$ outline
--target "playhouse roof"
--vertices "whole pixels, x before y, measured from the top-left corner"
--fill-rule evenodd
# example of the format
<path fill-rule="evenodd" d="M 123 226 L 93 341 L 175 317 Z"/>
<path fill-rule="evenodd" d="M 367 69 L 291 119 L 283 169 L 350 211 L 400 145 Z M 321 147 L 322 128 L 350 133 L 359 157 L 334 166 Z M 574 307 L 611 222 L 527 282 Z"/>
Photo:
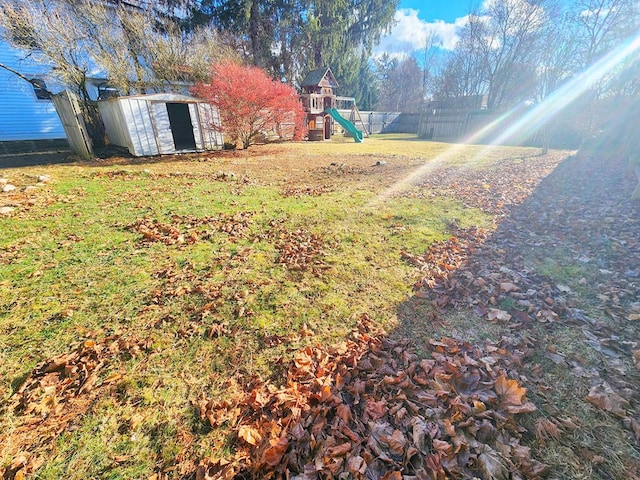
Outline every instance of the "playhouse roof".
<path fill-rule="evenodd" d="M 331 87 L 336 88 L 339 86 L 330 68 L 327 67 L 323 68 L 317 69 L 308 73 L 302 82 L 300 87 L 316 86 L 320 86 L 325 79 Z"/>

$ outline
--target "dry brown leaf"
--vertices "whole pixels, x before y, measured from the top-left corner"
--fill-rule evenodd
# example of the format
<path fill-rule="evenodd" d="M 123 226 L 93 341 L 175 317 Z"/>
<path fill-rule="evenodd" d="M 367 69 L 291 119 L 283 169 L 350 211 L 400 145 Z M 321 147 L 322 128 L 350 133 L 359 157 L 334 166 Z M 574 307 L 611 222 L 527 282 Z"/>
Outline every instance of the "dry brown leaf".
<path fill-rule="evenodd" d="M 352 411 L 350 407 L 348 405 L 344 404 L 340 404 L 336 409 L 336 415 L 346 424 L 344 425 L 348 425 L 352 418 Z"/>
<path fill-rule="evenodd" d="M 526 402 L 520 405 L 507 405 L 507 411 L 512 414 L 516 414 L 529 413 L 536 411 L 537 407 L 531 402 Z"/>
<path fill-rule="evenodd" d="M 384 474 L 381 478 L 381 480 L 402 480 L 403 478 L 401 472 L 397 471 L 392 471 L 394 472 L 388 472 Z"/>
<path fill-rule="evenodd" d="M 558 426 L 553 422 L 543 417 L 541 417 L 536 420 L 535 425 L 535 434 L 538 441 L 543 445 L 544 445 L 547 440 L 559 438 L 560 434 L 560 430 Z"/>
<path fill-rule="evenodd" d="M 363 475 L 366 471 L 367 465 L 363 457 L 358 455 L 356 456 L 350 456 L 347 460 L 347 465 L 350 473 Z"/>
<path fill-rule="evenodd" d="M 382 400 L 377 402 L 372 400 L 367 400 L 365 409 L 367 416 L 373 420 L 378 419 L 386 415 L 387 411 L 386 405 L 386 401 Z"/>
<path fill-rule="evenodd" d="M 518 286 L 511 282 L 501 282 L 499 285 L 501 291 L 508 293 L 513 291 L 517 291 L 519 288 Z"/>
<path fill-rule="evenodd" d="M 246 425 L 241 425 L 238 431 L 238 437 L 247 443 L 251 445 L 255 446 L 262 442 L 262 437 L 256 429 Z"/>
<path fill-rule="evenodd" d="M 587 395 L 586 400 L 599 408 L 612 413 L 622 418 L 626 417 L 626 409 L 630 408 L 629 402 L 614 391 L 608 384 L 603 382 L 603 383 L 592 387 Z"/>
<path fill-rule="evenodd" d="M 509 321 L 512 317 L 508 312 L 503 310 L 492 308 L 488 311 L 487 315 L 487 319 L 490 321 Z"/>
<path fill-rule="evenodd" d="M 269 466 L 274 467 L 278 465 L 281 461 L 285 454 L 289 444 L 287 437 L 282 437 L 278 439 L 272 439 L 270 442 L 270 447 L 264 452 L 263 457 L 263 462 Z"/>
<path fill-rule="evenodd" d="M 522 405 L 523 398 L 526 393 L 526 388 L 520 386 L 516 380 L 508 379 L 505 375 L 501 375 L 496 379 L 495 386 L 495 391 L 500 396 L 502 401 L 510 405 Z"/>
<path fill-rule="evenodd" d="M 440 452 L 446 456 L 453 454 L 454 446 L 448 442 L 436 439 L 432 440 L 433 447 L 436 452 Z"/>
<path fill-rule="evenodd" d="M 405 436 L 402 432 L 397 429 L 393 431 L 392 435 L 388 436 L 382 438 L 385 443 L 387 443 L 392 452 L 397 455 L 401 455 L 404 453 L 404 449 L 407 443 Z"/>
<path fill-rule="evenodd" d="M 336 446 L 334 447 L 328 448 L 328 452 L 331 457 L 334 458 L 346 455 L 348 453 L 352 450 L 352 444 L 347 442 Z"/>
<path fill-rule="evenodd" d="M 412 430 L 412 439 L 414 444 L 418 450 L 422 453 L 427 453 L 426 447 L 427 427 L 426 423 L 422 419 L 418 417 L 413 417 L 411 422 Z"/>
<path fill-rule="evenodd" d="M 480 453 L 477 457 L 480 469 L 483 473 L 486 480 L 510 480 L 509 469 L 504 458 L 496 451 L 492 449 L 487 445 L 483 443 Z"/>

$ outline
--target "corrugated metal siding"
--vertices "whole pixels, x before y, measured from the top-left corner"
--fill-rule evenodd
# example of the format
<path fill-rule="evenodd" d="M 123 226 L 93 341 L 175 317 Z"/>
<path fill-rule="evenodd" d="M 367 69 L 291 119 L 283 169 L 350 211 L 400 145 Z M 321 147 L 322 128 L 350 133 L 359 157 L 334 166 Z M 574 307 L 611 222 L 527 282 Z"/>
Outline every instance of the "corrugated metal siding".
<path fill-rule="evenodd" d="M 116 145 L 128 148 L 130 152 L 133 148 L 131 140 L 119 101 L 115 99 L 106 101 L 98 102 L 98 106 L 110 143 Z"/>
<path fill-rule="evenodd" d="M 198 150 L 204 150 L 204 140 L 202 134 L 201 124 L 198 106 L 196 103 L 189 103 L 188 105 L 194 136 L 196 148 Z"/>
<path fill-rule="evenodd" d="M 223 146 L 223 137 L 221 132 L 217 131 L 213 128 L 213 125 L 220 125 L 221 121 L 218 109 L 207 103 L 198 103 L 198 109 L 199 117 L 202 127 L 202 134 L 204 142 L 204 150 L 212 150 Z"/>
<path fill-rule="evenodd" d="M 62 124 L 51 101 L 37 99 L 31 85 L 4 69 L 0 69 L 0 141 L 57 139 L 66 137 Z M 26 59 L 21 59 L 24 55 L 8 46 L 5 42 L 0 41 L 0 62 L 28 76 L 37 76 L 47 80 L 46 73 L 50 68 L 35 63 Z"/>
<path fill-rule="evenodd" d="M 120 101 L 124 117 L 129 133 L 133 150 L 130 149 L 131 153 L 137 156 L 156 155 L 163 152 L 159 148 L 154 129 L 151 110 L 147 101 L 140 98 L 121 98 Z"/>
<path fill-rule="evenodd" d="M 153 115 L 153 120 L 157 134 L 159 150 L 161 154 L 166 154 L 175 153 L 175 147 L 168 114 L 165 102 L 151 102 L 151 108 Z"/>
<path fill-rule="evenodd" d="M 131 153 L 136 156 L 141 156 L 176 153 L 175 146 L 166 104 L 176 102 L 188 104 L 197 150 L 213 150 L 223 146 L 223 135 L 211 128 L 212 122 L 220 123 L 220 119 L 217 109 L 208 103 L 198 102 L 195 98 L 172 94 L 156 94 L 125 97 L 97 102 L 111 143 L 128 148 Z"/>

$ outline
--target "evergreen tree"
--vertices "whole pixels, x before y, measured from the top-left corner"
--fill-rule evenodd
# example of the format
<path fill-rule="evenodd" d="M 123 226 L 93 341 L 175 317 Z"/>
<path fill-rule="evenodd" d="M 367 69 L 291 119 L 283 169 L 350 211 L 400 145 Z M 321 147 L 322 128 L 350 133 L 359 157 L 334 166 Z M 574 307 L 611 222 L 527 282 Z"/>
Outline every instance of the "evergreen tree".
<path fill-rule="evenodd" d="M 273 76 L 296 84 L 311 70 L 327 66 L 331 67 L 341 87 L 340 94 L 364 98 L 371 95 L 360 88 L 371 89 L 357 79 L 368 68 L 366 59 L 382 34 L 391 26 L 398 1 L 367 0 L 203 0 L 194 7 L 191 19 L 195 23 L 210 22 L 215 27 L 228 34 L 238 50 L 253 64 L 267 69 Z"/>

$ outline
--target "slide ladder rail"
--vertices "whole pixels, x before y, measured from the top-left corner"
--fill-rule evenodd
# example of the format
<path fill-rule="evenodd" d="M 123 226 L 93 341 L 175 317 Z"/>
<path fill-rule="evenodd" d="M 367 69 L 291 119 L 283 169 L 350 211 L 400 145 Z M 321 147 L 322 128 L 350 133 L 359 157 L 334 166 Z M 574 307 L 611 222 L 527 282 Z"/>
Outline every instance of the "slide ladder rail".
<path fill-rule="evenodd" d="M 360 127 L 363 134 L 365 138 L 369 136 L 368 130 L 367 132 L 367 127 L 362 118 L 359 110 L 357 106 L 354 101 L 354 103 L 351 110 L 349 119 L 356 127 L 356 128 Z"/>

